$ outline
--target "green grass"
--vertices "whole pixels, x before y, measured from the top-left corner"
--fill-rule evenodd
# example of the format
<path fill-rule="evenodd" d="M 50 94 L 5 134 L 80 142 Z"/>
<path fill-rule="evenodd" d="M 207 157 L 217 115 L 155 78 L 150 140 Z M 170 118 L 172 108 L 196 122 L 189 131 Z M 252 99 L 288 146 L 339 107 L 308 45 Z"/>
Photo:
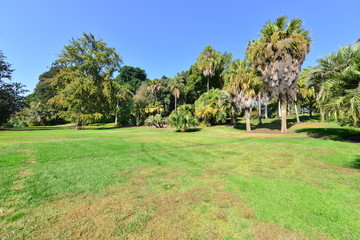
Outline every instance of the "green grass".
<path fill-rule="evenodd" d="M 349 129 L 333 123 L 308 122 L 292 126 L 289 130 L 292 134 L 274 134 L 266 131 L 276 129 L 278 122 L 266 119 L 263 125 L 255 127 L 258 132 L 248 134 L 241 130 L 225 126 L 204 128 L 194 132 L 180 133 L 170 129 L 156 129 L 147 127 L 131 128 L 91 127 L 77 131 L 66 126 L 48 127 L 36 127 L 0 132 L 0 239 L 320 239 L 360 239 L 360 183 L 360 143 L 348 142 L 359 133 L 359 129 Z"/>

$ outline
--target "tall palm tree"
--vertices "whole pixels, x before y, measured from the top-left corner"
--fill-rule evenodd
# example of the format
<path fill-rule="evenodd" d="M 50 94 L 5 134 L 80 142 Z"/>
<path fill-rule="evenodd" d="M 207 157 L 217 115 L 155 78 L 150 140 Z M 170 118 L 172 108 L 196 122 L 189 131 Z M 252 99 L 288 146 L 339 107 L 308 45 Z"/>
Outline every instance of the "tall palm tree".
<path fill-rule="evenodd" d="M 174 96 L 175 100 L 175 111 L 177 108 L 177 100 L 179 97 L 183 88 L 184 88 L 184 80 L 182 75 L 181 74 L 177 74 L 175 77 L 170 80 L 169 85 L 171 91 Z"/>
<path fill-rule="evenodd" d="M 245 109 L 246 125 L 246 131 L 251 132 L 250 118 L 252 106 L 257 97 L 259 92 L 261 88 L 261 79 L 256 74 L 250 67 L 249 62 L 240 60 L 236 60 L 231 63 L 229 67 L 223 74 L 225 84 L 224 88 L 230 95 L 235 105 L 239 109 Z"/>
<path fill-rule="evenodd" d="M 153 94 L 155 98 L 155 102 L 157 102 L 157 93 L 159 93 L 162 88 L 162 84 L 157 80 L 153 80 L 147 88 L 147 92 Z"/>
<path fill-rule="evenodd" d="M 230 61 L 233 55 L 226 52 L 223 54 L 217 51 L 209 45 L 207 45 L 199 56 L 197 60 L 197 65 L 199 69 L 207 79 L 207 91 L 209 91 L 210 84 L 209 81 L 211 77 L 214 77 L 217 71 L 222 71 Z"/>
<path fill-rule="evenodd" d="M 282 16 L 273 22 L 267 22 L 264 26 L 260 33 L 260 39 L 250 42 L 248 46 L 247 56 L 252 62 L 257 71 L 261 73 L 263 80 L 267 85 L 272 95 L 277 97 L 281 103 L 281 132 L 287 132 L 286 115 L 287 101 L 292 100 L 295 92 L 296 83 L 298 79 L 301 70 L 301 66 L 306 56 L 310 49 L 310 43 L 309 32 L 304 30 L 302 27 L 302 19 L 292 19 L 289 23 L 286 16 Z"/>

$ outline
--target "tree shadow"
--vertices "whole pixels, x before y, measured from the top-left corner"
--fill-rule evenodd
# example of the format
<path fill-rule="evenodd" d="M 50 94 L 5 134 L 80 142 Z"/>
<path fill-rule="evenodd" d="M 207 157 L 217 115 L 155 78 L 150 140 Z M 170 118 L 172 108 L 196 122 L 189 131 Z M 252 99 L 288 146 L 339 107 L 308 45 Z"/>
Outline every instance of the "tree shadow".
<path fill-rule="evenodd" d="M 304 129 L 299 129 L 295 131 L 298 133 L 307 133 L 308 136 L 315 138 L 328 139 L 338 141 L 346 141 L 351 142 L 360 143 L 360 131 L 358 130 L 343 128 L 302 128 Z"/>
<path fill-rule="evenodd" d="M 23 128 L 18 128 L 4 129 L 4 131 L 24 131 L 22 132 L 31 131 L 47 131 L 58 130 L 73 129 L 73 127 L 25 127 Z"/>
<path fill-rule="evenodd" d="M 358 169 L 360 169 L 360 155 L 357 155 L 355 160 L 352 162 L 350 166 L 353 168 Z"/>
<path fill-rule="evenodd" d="M 186 133 L 193 132 L 198 132 L 202 130 L 202 128 L 193 128 L 189 129 L 185 131 L 177 130 L 176 132 Z"/>
<path fill-rule="evenodd" d="M 279 130 L 280 132 L 281 126 L 281 119 L 275 119 L 270 122 L 263 123 L 261 124 L 257 124 L 251 123 L 251 129 L 254 130 L 265 130 L 263 129 L 272 130 Z M 236 129 L 242 130 L 246 130 L 246 124 L 244 123 L 238 123 L 233 127 Z M 292 119 L 288 119 L 287 122 L 287 128 L 291 128 L 296 122 L 296 120 Z"/>

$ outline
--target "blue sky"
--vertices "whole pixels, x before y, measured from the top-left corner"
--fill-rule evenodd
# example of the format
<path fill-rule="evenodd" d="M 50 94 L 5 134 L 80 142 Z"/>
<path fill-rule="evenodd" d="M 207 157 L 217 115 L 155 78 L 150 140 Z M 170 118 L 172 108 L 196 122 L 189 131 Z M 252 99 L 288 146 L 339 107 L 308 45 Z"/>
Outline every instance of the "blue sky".
<path fill-rule="evenodd" d="M 84 32 L 90 32 L 107 42 L 109 46 L 114 47 L 123 58 L 123 64 L 143 68 L 150 79 L 159 78 L 163 75 L 171 77 L 177 73 L 189 69 L 205 46 L 210 43 L 216 50 L 232 52 L 235 58 L 243 58 L 247 42 L 257 37 L 260 30 L 266 21 L 285 15 L 291 18 L 297 17 L 303 19 L 305 29 L 309 29 L 313 40 L 312 47 L 303 67 L 316 65 L 316 60 L 324 55 L 337 50 L 340 46 L 354 43 L 360 36 L 360 0 L 306 0 L 302 1 L 276 0 L 269 1 L 261 0 L 246 1 L 226 0 L 219 1 L 207 0 L 169 0 L 165 1 L 151 0 L 100 0 L 96 1 L 90 0 L 0 0 L 1 11 L 0 48 L 7 57 L 7 61 L 16 69 L 13 75 L 13 80 L 25 84 L 31 92 L 38 81 L 38 76 L 48 68 L 72 37 L 77 38 Z"/>

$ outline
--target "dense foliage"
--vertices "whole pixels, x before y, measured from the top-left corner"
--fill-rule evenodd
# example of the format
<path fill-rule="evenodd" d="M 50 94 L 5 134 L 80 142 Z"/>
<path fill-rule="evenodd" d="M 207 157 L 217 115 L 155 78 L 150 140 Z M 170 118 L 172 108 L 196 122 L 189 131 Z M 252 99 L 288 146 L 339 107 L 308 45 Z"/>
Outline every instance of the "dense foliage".
<path fill-rule="evenodd" d="M 6 58 L 2 51 L 0 51 L 0 126 L 8 121 L 12 114 L 18 111 L 22 108 L 23 104 L 24 97 L 22 95 L 25 91 L 22 84 L 14 82 L 11 82 L 12 76 L 14 69 L 11 68 L 11 64 L 5 61 Z"/>
<path fill-rule="evenodd" d="M 307 75 L 308 85 L 318 90 L 316 99 L 321 112 L 322 121 L 324 121 L 326 113 L 330 113 L 334 115 L 335 119 L 340 118 L 344 122 L 357 126 L 360 119 L 360 44 L 358 43 L 354 45 L 341 47 L 336 53 L 330 54 L 319 60 L 318 66 L 310 69 Z"/>
<path fill-rule="evenodd" d="M 244 61 L 237 60 L 233 61 L 231 53 L 217 51 L 211 46 L 207 44 L 191 67 L 170 77 L 164 76 L 154 79 L 147 79 L 146 71 L 138 67 L 128 66 L 120 67 L 122 60 L 119 54 L 102 40 L 89 33 L 84 33 L 81 38 L 72 39 L 48 70 L 40 75 L 34 92 L 24 98 L 21 84 L 2 81 L 11 79 L 12 69 L 1 52 L 0 87 L 1 125 L 10 119 L 12 126 L 41 125 L 58 124 L 68 121 L 75 122 L 78 129 L 83 125 L 99 122 L 114 122 L 115 126 L 139 126 L 146 124 L 161 127 L 165 126 L 168 116 L 170 124 L 180 130 L 185 131 L 199 122 L 204 126 L 228 123 L 239 124 L 239 117 L 246 117 L 246 130 L 250 132 L 250 117 L 258 117 L 260 126 L 262 118 L 281 116 L 281 131 L 287 131 L 286 118 L 288 114 L 295 114 L 299 123 L 299 114 L 309 114 L 311 119 L 313 112 L 320 112 L 322 121 L 328 116 L 345 124 L 357 125 L 360 120 L 359 79 L 360 66 L 359 41 L 356 45 L 341 47 L 338 52 L 330 54 L 319 60 L 319 66 L 311 67 L 301 72 L 301 66 L 310 49 L 311 40 L 308 32 L 302 28 L 302 20 L 296 18 L 289 21 L 285 15 L 274 21 L 269 21 L 263 26 L 258 39 L 249 42 Z M 193 103 L 193 113 L 183 111 Z"/>
<path fill-rule="evenodd" d="M 190 104 L 184 104 L 186 105 L 182 105 L 177 109 L 172 112 L 169 117 L 169 123 L 171 126 L 176 128 L 176 130 L 181 131 L 189 131 L 192 127 L 196 127 L 199 123 L 198 122 L 194 115 L 194 106 Z"/>

